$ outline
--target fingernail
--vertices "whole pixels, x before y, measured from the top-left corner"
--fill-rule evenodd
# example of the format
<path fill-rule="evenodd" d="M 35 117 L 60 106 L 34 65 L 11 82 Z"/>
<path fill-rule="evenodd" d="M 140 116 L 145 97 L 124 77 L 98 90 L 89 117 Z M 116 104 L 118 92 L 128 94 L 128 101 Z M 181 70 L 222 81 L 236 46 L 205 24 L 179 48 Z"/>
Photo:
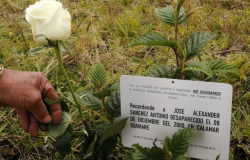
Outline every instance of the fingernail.
<path fill-rule="evenodd" d="M 50 123 L 52 120 L 51 116 L 48 115 L 43 119 L 44 123 Z"/>

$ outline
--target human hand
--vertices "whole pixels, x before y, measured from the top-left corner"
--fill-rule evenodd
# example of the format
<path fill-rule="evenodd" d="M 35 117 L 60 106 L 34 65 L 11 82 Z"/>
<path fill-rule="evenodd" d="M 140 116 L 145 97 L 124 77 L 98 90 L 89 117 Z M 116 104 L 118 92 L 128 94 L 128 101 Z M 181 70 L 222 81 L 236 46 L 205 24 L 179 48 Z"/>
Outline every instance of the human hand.
<path fill-rule="evenodd" d="M 45 132 L 46 128 L 38 122 L 45 123 L 49 123 L 52 121 L 54 125 L 60 124 L 62 111 L 59 103 L 49 106 L 49 111 L 47 110 L 45 105 L 42 99 L 46 98 L 50 99 L 54 101 L 59 99 L 58 95 L 48 80 L 42 73 L 38 72 L 15 71 L 9 69 L 5 69 L 0 80 L 0 107 L 10 106 L 14 108 L 19 116 L 21 123 L 22 128 L 27 132 L 29 132 L 32 137 L 37 137 L 39 128 Z M 30 111 L 33 115 L 29 114 Z"/>

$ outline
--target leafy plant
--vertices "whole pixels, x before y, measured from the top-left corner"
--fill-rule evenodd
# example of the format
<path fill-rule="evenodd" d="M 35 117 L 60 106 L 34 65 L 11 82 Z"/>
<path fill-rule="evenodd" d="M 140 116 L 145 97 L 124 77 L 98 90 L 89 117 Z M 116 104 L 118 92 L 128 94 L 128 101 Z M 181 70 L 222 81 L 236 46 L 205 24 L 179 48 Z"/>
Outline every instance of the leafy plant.
<path fill-rule="evenodd" d="M 100 125 L 96 126 L 91 133 L 86 139 L 85 143 L 83 144 L 83 148 L 80 154 L 83 159 L 89 159 L 96 160 L 100 159 L 105 160 L 109 154 L 109 153 L 113 151 L 113 150 L 116 146 L 117 142 L 117 135 L 124 127 L 126 123 L 128 118 L 124 119 L 118 119 L 112 124 L 105 123 Z"/>
<path fill-rule="evenodd" d="M 175 34 L 173 40 L 169 39 L 162 35 L 155 32 L 151 32 L 144 35 L 140 37 L 130 44 L 131 46 L 138 45 L 157 45 L 169 47 L 172 49 L 175 54 L 176 58 L 176 67 L 165 66 L 160 66 L 147 73 L 146 76 L 172 78 L 200 80 L 209 80 L 217 74 L 234 73 L 238 73 L 238 70 L 229 64 L 216 60 L 202 61 L 200 54 L 206 45 L 212 40 L 214 36 L 207 31 L 194 33 L 187 37 L 183 41 L 179 39 L 180 35 L 179 32 L 179 28 L 187 19 L 186 11 L 182 6 L 186 0 L 178 0 L 173 6 L 169 5 L 164 8 L 158 9 L 154 9 L 156 14 L 160 20 L 169 25 L 174 27 Z M 199 61 L 194 60 L 198 56 Z"/>
<path fill-rule="evenodd" d="M 217 74 L 234 73 L 238 73 L 238 70 L 229 64 L 216 60 L 202 60 L 201 53 L 205 46 L 212 40 L 214 36 L 207 31 L 194 33 L 189 36 L 184 38 L 183 40 L 179 38 L 184 36 L 179 34 L 179 28 L 180 26 L 187 21 L 187 17 L 185 9 L 181 6 L 184 4 L 185 0 L 176 0 L 173 6 L 169 5 L 164 8 L 158 9 L 154 9 L 156 14 L 162 22 L 174 27 L 174 39 L 168 39 L 164 36 L 160 34 L 155 32 L 151 32 L 144 35 L 135 40 L 130 44 L 131 46 L 138 45 L 148 45 L 146 46 L 156 45 L 170 47 L 173 51 L 175 55 L 176 61 L 176 67 L 166 66 L 159 66 L 145 74 L 146 76 L 166 78 L 190 79 L 195 80 L 202 80 L 211 81 Z M 185 160 L 184 155 L 188 148 L 190 139 L 195 136 L 195 130 L 186 128 L 179 131 L 173 135 L 173 139 L 166 137 L 166 138 L 163 144 L 163 150 L 155 145 L 151 148 L 142 147 L 138 144 L 133 145 L 136 149 L 134 153 L 130 156 L 128 156 L 124 159 L 147 160 Z M 219 156 L 216 158 L 219 159 Z"/>
<path fill-rule="evenodd" d="M 63 112 L 62 113 L 62 120 L 60 124 L 59 125 L 55 125 L 52 123 L 48 124 L 44 124 L 44 125 L 47 129 L 48 130 L 50 135 L 55 139 L 55 147 L 59 152 L 61 155 L 65 155 L 70 153 L 71 149 L 71 143 L 70 145 L 72 135 L 73 133 L 73 128 L 71 124 L 71 117 L 68 112 L 69 112 L 69 109 L 67 103 L 63 102 L 65 101 L 58 100 L 61 101 L 60 104 Z M 48 99 L 44 99 L 44 103 L 48 109 L 48 105 L 50 105 L 58 103 L 58 101 L 53 101 Z"/>
<path fill-rule="evenodd" d="M 117 83 L 112 86 L 107 90 L 102 90 L 103 87 L 106 81 L 106 70 L 102 64 L 98 64 L 93 67 L 91 71 L 91 81 L 98 92 L 93 94 L 85 91 L 74 92 L 69 81 L 62 63 L 59 48 L 63 48 L 61 49 L 68 52 L 64 44 L 60 41 L 53 42 L 46 38 L 48 42 L 49 46 L 44 46 L 35 48 L 29 51 L 30 54 L 36 54 L 44 51 L 48 47 L 54 47 L 59 63 L 68 85 L 70 91 L 70 95 L 66 98 L 77 106 L 80 116 L 84 124 L 86 132 L 85 142 L 82 146 L 82 148 L 80 156 L 84 159 L 89 159 L 93 160 L 104 159 L 113 151 L 117 144 L 117 135 L 124 127 L 128 118 L 116 120 L 114 123 L 114 116 L 119 116 L 120 112 L 120 99 L 119 84 Z M 54 138 L 55 142 L 55 147 L 58 151 L 56 155 L 59 157 L 65 156 L 71 152 L 71 137 L 73 133 L 73 128 L 71 124 L 71 117 L 68 112 L 69 112 L 68 106 L 65 102 L 61 101 L 62 111 L 62 122 L 58 125 L 48 124 L 44 124 L 48 130 L 50 135 Z M 103 111 L 104 115 L 107 111 L 108 115 L 107 117 L 111 124 L 103 123 L 98 126 L 91 128 L 89 126 L 83 117 L 81 107 L 83 105 L 88 107 L 94 111 Z M 59 101 L 53 101 L 48 99 L 44 99 L 44 102 L 47 106 L 52 104 L 59 103 Z M 107 98 L 105 102 L 105 97 Z"/>
<path fill-rule="evenodd" d="M 149 148 L 140 146 L 139 144 L 134 144 L 133 147 L 135 147 L 135 151 L 131 154 L 126 156 L 124 159 L 137 160 L 186 160 L 186 156 L 185 158 L 184 155 L 186 152 L 189 146 L 190 141 L 195 135 L 197 131 L 191 128 L 183 128 L 185 129 L 180 130 L 173 135 L 173 138 L 166 137 L 163 143 L 163 148 L 160 148 L 154 145 L 153 147 Z"/>

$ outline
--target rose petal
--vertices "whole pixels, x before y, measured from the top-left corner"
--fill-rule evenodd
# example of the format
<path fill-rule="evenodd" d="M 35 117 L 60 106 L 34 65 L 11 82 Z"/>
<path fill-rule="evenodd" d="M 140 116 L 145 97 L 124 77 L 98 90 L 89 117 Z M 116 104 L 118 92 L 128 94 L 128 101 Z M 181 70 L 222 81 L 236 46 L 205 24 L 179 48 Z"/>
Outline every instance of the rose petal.
<path fill-rule="evenodd" d="M 68 11 L 62 8 L 62 4 L 61 3 L 54 0 L 42 0 L 38 2 L 37 2 L 33 5 L 29 6 L 26 10 L 26 14 L 25 17 L 27 21 L 31 24 L 32 31 L 34 40 L 40 43 L 46 43 L 47 45 L 47 40 L 43 37 L 38 37 L 36 38 L 37 35 L 41 34 L 45 36 L 53 41 L 60 40 L 62 40 L 69 37 L 70 36 L 71 28 L 71 17 Z"/>

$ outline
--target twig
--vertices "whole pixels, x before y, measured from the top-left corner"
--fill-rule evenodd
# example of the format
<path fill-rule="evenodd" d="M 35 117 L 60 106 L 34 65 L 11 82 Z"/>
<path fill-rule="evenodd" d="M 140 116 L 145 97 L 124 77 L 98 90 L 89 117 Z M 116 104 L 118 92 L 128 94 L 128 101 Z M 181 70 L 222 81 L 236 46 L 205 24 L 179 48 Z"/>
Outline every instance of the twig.
<path fill-rule="evenodd" d="M 233 102 L 234 102 L 246 94 L 250 89 L 250 87 L 248 87 L 241 95 L 234 99 L 233 98 Z"/>
<path fill-rule="evenodd" d="M 222 54 L 230 53 L 234 51 L 241 51 L 238 49 L 230 49 L 232 50 L 227 50 L 216 53 L 212 54 L 212 56 Z"/>

